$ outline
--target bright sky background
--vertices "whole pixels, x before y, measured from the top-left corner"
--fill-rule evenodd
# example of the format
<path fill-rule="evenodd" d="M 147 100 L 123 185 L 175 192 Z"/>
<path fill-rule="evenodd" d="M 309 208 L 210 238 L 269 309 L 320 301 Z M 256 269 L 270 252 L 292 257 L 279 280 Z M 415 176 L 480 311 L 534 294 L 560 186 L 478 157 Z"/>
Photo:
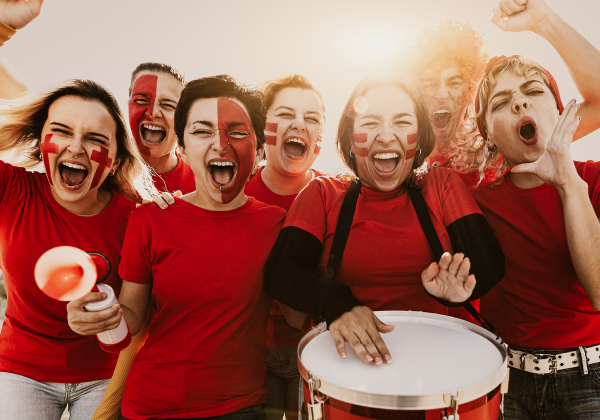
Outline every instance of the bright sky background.
<path fill-rule="evenodd" d="M 169 62 L 185 74 L 188 80 L 204 76 L 227 73 L 248 84 L 255 85 L 271 78 L 290 73 L 299 73 L 308 77 L 323 94 L 327 111 L 327 123 L 322 151 L 314 167 L 322 171 L 332 171 L 343 165 L 335 153 L 334 139 L 340 114 L 352 90 L 358 81 L 371 72 L 379 70 L 395 57 L 401 59 L 406 38 L 422 27 L 435 28 L 443 18 L 471 22 L 483 33 L 491 56 L 521 54 L 536 60 L 550 71 L 557 80 L 564 103 L 580 97 L 560 57 L 544 39 L 532 33 L 505 33 L 489 22 L 496 0 L 380 0 L 358 1 L 307 0 L 294 2 L 277 0 L 220 0 L 216 1 L 116 0 L 89 1 L 73 0 L 46 0 L 40 16 L 0 48 L 0 61 L 33 90 L 45 89 L 70 78 L 88 78 L 97 81 L 114 93 L 126 114 L 130 73 L 141 61 Z M 547 0 L 548 4 L 595 45 L 600 47 L 600 32 L 598 28 L 599 0 Z M 595 133 L 575 143 L 572 150 L 576 160 L 600 160 L 600 133 Z"/>

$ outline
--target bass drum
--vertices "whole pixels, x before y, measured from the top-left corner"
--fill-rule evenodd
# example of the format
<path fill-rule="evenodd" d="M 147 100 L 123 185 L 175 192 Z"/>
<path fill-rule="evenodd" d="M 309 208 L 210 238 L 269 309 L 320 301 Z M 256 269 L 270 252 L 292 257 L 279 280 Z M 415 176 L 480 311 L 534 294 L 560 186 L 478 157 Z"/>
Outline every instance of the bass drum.
<path fill-rule="evenodd" d="M 382 335 L 391 354 L 393 363 L 377 366 L 363 362 L 346 343 L 348 357 L 344 360 L 339 357 L 330 334 L 323 323 L 304 336 L 298 347 L 298 368 L 304 380 L 304 398 L 310 420 L 358 420 L 373 419 L 396 420 L 497 420 L 500 414 L 501 386 L 508 373 L 506 348 L 501 339 L 490 332 L 472 323 L 443 315 L 408 311 L 384 311 L 375 313 L 384 323 L 395 326 L 394 331 Z"/>

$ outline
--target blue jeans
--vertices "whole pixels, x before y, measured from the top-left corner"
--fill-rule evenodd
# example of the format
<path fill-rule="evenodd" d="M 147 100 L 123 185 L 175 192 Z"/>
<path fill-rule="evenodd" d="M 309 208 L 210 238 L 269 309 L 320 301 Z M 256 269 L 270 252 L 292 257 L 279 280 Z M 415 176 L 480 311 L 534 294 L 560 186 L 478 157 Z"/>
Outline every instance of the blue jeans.
<path fill-rule="evenodd" d="M 260 404 L 241 409 L 234 412 L 218 416 L 207 417 L 197 418 L 187 418 L 183 419 L 169 418 L 169 420 L 265 420 L 265 404 Z M 123 416 L 121 413 L 121 420 L 131 420 Z M 157 419 L 149 419 L 152 420 L 159 420 Z"/>
<path fill-rule="evenodd" d="M 510 368 L 509 391 L 504 397 L 504 416 L 506 420 L 523 420 L 527 419 L 544 420 L 567 420 L 571 419 L 584 420 L 600 419 L 600 364 L 589 365 L 589 374 L 584 376 L 579 367 L 557 371 L 556 375 L 552 374 L 541 375 L 525 372 L 515 368 Z M 531 353 L 555 354 L 562 353 L 569 350 L 538 350 L 524 349 L 510 346 L 510 348 Z"/>
<path fill-rule="evenodd" d="M 6 372 L 0 372 L 0 418 L 5 419 L 32 420 L 59 420 L 68 405 L 71 420 L 90 420 L 104 396 L 109 380 L 104 380 L 70 384 L 46 382 L 39 382 L 23 376 Z"/>
<path fill-rule="evenodd" d="M 266 348 L 265 353 L 267 368 L 267 384 L 271 389 L 270 399 L 266 406 L 267 414 L 267 420 L 281 420 L 285 411 L 286 420 L 297 420 L 298 414 L 298 397 L 300 376 L 297 365 L 297 346 L 287 348 L 277 349 Z"/>

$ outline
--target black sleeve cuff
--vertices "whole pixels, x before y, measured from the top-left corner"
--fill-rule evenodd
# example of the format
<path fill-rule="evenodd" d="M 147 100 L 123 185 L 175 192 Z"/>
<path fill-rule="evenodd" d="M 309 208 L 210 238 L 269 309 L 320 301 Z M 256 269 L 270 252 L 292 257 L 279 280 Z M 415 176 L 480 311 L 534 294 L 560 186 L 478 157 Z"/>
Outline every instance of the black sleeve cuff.
<path fill-rule="evenodd" d="M 361 306 L 365 304 L 354 297 L 349 286 L 339 284 L 334 286 L 324 299 L 324 307 L 319 315 L 324 316 L 328 326 L 341 316 L 342 314 L 351 310 L 356 306 Z"/>

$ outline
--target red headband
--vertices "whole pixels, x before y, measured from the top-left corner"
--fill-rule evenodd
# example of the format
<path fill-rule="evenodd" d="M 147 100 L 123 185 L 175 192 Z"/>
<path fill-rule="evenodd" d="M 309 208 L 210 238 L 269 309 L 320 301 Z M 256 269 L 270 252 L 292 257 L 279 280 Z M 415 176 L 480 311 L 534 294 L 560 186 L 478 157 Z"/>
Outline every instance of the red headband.
<path fill-rule="evenodd" d="M 484 75 L 478 87 L 475 102 L 475 112 L 479 113 L 480 109 L 479 100 L 479 96 L 482 85 L 485 78 L 496 65 L 506 62 L 514 58 L 519 59 L 523 58 L 517 54 L 509 57 L 503 56 L 496 56 L 489 59 L 486 66 Z M 554 78 L 548 71 L 538 64 L 536 64 L 548 79 L 550 87 L 556 98 L 559 113 L 562 114 L 564 107 L 561 100 L 557 84 Z M 480 133 L 484 139 L 487 140 L 487 136 L 482 126 L 481 117 L 477 117 L 477 125 Z"/>

